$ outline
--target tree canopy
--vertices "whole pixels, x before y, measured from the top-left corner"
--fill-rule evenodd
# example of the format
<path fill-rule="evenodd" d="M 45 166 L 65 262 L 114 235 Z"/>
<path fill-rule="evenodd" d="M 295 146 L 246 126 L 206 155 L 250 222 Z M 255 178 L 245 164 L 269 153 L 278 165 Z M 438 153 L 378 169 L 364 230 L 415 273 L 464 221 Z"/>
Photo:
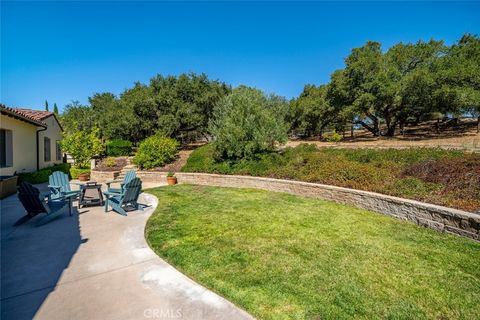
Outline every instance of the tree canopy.
<path fill-rule="evenodd" d="M 343 130 L 347 126 L 362 126 L 376 136 L 380 135 L 393 136 L 399 126 L 401 130 L 406 124 L 452 116 L 469 114 L 480 118 L 480 39 L 477 35 L 466 34 L 449 47 L 441 41 L 435 40 L 396 44 L 384 51 L 379 42 L 369 41 L 360 47 L 352 49 L 345 61 L 345 68 L 332 72 L 329 83 L 317 86 L 308 83 L 298 97 L 291 100 L 284 116 L 293 134 L 312 135 L 321 135 L 325 128 Z M 107 92 L 95 94 L 89 98 L 89 105 L 84 106 L 75 101 L 66 106 L 61 118 L 65 129 L 68 133 L 99 127 L 101 139 L 124 139 L 137 143 L 157 133 L 183 141 L 200 137 L 209 138 L 226 130 L 217 122 L 221 112 L 227 114 L 229 108 L 249 102 L 258 116 L 264 116 L 263 109 L 274 102 L 282 105 L 285 100 L 275 96 L 266 96 L 250 88 L 238 87 L 232 96 L 232 88 L 223 82 L 210 79 L 204 74 L 189 73 L 176 76 L 155 75 L 148 84 L 136 83 L 117 96 Z M 236 111 L 250 110 L 244 105 Z"/>
<path fill-rule="evenodd" d="M 266 151 L 273 150 L 277 142 L 286 142 L 287 136 L 287 126 L 285 122 L 285 117 L 287 110 L 287 102 L 283 98 L 273 95 L 266 95 L 260 90 L 243 86 L 234 89 L 231 94 L 223 98 L 216 106 L 213 112 L 213 116 L 209 128 L 211 133 L 215 139 L 213 143 L 217 159 L 253 158 L 259 153 Z"/>
<path fill-rule="evenodd" d="M 89 98 L 89 106 L 83 106 L 75 102 L 66 106 L 62 119 L 66 130 L 70 131 L 83 130 L 95 127 L 100 128 L 102 137 L 106 139 L 124 139 L 136 142 L 140 141 L 159 132 L 167 136 L 182 140 L 190 134 L 196 134 L 208 136 L 208 123 L 216 103 L 231 91 L 231 88 L 224 83 L 215 80 L 211 80 L 204 74 L 192 74 L 183 74 L 177 77 L 157 75 L 151 79 L 148 85 L 137 83 L 131 88 L 126 90 L 118 97 L 111 93 L 97 93 Z"/>
<path fill-rule="evenodd" d="M 427 42 L 421 41 L 414 43 L 398 43 L 384 52 L 378 42 L 370 41 L 361 47 L 352 49 L 351 53 L 345 60 L 345 68 L 333 72 L 329 84 L 320 87 L 325 87 L 326 95 L 312 94 L 314 86 L 308 85 L 292 105 L 290 120 L 293 130 L 302 128 L 306 135 L 317 134 L 318 125 L 336 127 L 349 122 L 355 125 L 360 125 L 374 134 L 392 136 L 399 125 L 402 129 L 406 123 L 423 121 L 437 118 L 442 115 L 458 115 L 467 113 L 479 117 L 480 77 L 480 40 L 477 36 L 466 34 L 449 48 L 441 41 L 431 40 Z M 380 131 L 380 122 L 384 122 L 386 130 Z"/>

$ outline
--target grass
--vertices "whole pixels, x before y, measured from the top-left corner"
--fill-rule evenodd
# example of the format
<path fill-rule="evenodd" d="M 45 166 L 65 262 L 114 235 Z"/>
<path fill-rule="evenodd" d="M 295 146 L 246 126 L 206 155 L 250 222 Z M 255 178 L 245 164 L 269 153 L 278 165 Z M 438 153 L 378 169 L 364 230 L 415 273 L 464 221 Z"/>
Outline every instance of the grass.
<path fill-rule="evenodd" d="M 460 151 L 450 151 L 430 148 L 392 149 L 340 149 L 326 148 L 318 149 L 313 145 L 303 144 L 293 148 L 286 148 L 283 152 L 263 154 L 252 160 L 231 160 L 219 162 L 214 160 L 212 145 L 207 145 L 193 151 L 182 171 L 187 172 L 198 172 L 247 175 L 270 177 L 328 184 L 345 187 L 376 192 L 438 204 L 469 211 L 474 211 L 480 207 L 480 154 L 466 154 Z"/>
<path fill-rule="evenodd" d="M 460 237 L 441 233 L 383 215 L 330 202 L 259 190 L 182 185 L 148 190 L 162 200 L 146 225 L 146 238 L 153 250 L 187 275 L 243 308 L 256 317 L 262 319 L 473 319 L 480 315 L 480 244 Z"/>

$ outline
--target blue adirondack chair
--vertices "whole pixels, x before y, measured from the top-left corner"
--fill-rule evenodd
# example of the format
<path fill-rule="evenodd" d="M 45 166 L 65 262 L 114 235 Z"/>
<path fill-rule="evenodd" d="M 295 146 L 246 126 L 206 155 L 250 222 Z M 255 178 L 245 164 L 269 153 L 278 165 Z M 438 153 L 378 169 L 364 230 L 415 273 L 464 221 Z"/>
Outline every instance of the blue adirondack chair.
<path fill-rule="evenodd" d="M 80 183 L 70 182 L 67 174 L 63 172 L 59 171 L 54 171 L 49 177 L 49 184 L 48 186 L 51 191 L 51 199 L 55 200 L 57 199 L 61 199 L 65 197 L 70 197 L 73 195 L 74 198 L 78 198 L 79 194 L 80 194 L 80 190 L 71 190 L 70 184 L 83 185 Z"/>
<path fill-rule="evenodd" d="M 121 194 L 125 185 L 133 179 L 136 178 L 136 174 L 134 170 L 131 170 L 127 172 L 123 180 L 114 180 L 106 182 L 107 186 L 107 191 L 111 193 L 114 193 Z M 120 183 L 120 188 L 112 188 L 110 185 L 114 183 Z"/>
<path fill-rule="evenodd" d="M 138 203 L 138 199 L 141 192 L 142 186 L 142 181 L 138 178 L 134 178 L 122 187 L 124 188 L 121 193 L 109 192 L 104 192 L 105 198 L 105 212 L 109 211 L 108 210 L 108 206 L 110 205 L 114 211 L 122 215 L 127 215 L 127 210 L 124 209 L 144 210 L 143 209 L 142 205 Z"/>
<path fill-rule="evenodd" d="M 29 183 L 23 181 L 17 189 L 18 191 L 18 197 L 27 212 L 27 216 L 20 219 L 15 225 L 18 225 L 35 216 L 41 213 L 46 213 L 47 215 L 36 222 L 37 227 L 38 226 L 45 224 L 60 216 L 65 211 L 69 211 L 69 214 L 72 215 L 71 203 L 73 199 L 74 195 L 72 194 L 56 200 L 50 198 L 50 192 L 42 193 L 35 187 Z"/>

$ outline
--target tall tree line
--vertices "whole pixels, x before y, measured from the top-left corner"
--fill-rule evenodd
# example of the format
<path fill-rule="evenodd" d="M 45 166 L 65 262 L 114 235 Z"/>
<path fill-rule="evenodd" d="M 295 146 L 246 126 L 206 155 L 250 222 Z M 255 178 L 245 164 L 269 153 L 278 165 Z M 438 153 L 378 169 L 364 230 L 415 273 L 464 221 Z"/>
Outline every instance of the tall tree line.
<path fill-rule="evenodd" d="M 398 128 L 402 131 L 405 125 L 452 115 L 470 114 L 480 118 L 480 37 L 466 34 L 450 47 L 442 41 L 419 41 L 415 43 L 398 43 L 384 52 L 379 42 L 370 41 L 361 47 L 353 49 L 345 61 L 345 68 L 332 72 L 329 83 L 318 86 L 306 85 L 302 93 L 296 98 L 291 100 L 285 119 L 291 132 L 308 136 L 321 134 L 327 127 L 342 130 L 347 126 L 364 128 L 376 136 L 380 135 L 393 136 Z M 62 116 L 62 120 L 67 133 L 99 127 L 101 136 L 106 139 L 122 139 L 138 142 L 158 132 L 182 140 L 192 135 L 210 137 L 209 126 L 215 106 L 233 91 L 231 87 L 223 82 L 209 79 L 206 75 L 189 73 L 176 76 L 166 76 L 158 75 L 152 78 L 148 84 L 136 83 L 118 96 L 111 93 L 98 93 L 89 98 L 89 106 L 83 106 L 76 102 L 67 105 Z"/>
<path fill-rule="evenodd" d="M 67 105 L 62 116 L 62 120 L 67 133 L 82 130 L 88 130 L 97 126 L 103 139 L 123 139 L 138 142 L 158 132 L 181 140 L 192 134 L 208 137 L 208 122 L 211 117 L 215 104 L 222 98 L 231 92 L 231 87 L 222 82 L 210 79 L 204 74 L 193 74 L 183 74 L 177 77 L 157 75 L 151 79 L 149 84 L 135 83 L 133 87 L 126 90 L 118 97 L 111 93 L 98 93 L 89 98 L 89 105 L 85 106 L 75 102 Z"/>
<path fill-rule="evenodd" d="M 480 40 L 477 36 L 466 34 L 449 48 L 441 41 L 418 42 L 414 44 L 398 43 L 383 53 L 380 43 L 371 41 L 359 48 L 354 48 L 345 60 L 345 69 L 334 71 L 328 84 L 319 86 L 306 85 L 299 97 L 292 101 L 289 118 L 293 130 L 307 135 L 320 134 L 326 126 L 343 127 L 347 124 L 362 126 L 376 136 L 380 135 L 393 136 L 397 128 L 402 129 L 408 123 L 429 120 L 448 114 L 455 115 L 470 114 L 480 118 Z M 380 120 L 385 124 L 385 129 L 381 131 Z"/>

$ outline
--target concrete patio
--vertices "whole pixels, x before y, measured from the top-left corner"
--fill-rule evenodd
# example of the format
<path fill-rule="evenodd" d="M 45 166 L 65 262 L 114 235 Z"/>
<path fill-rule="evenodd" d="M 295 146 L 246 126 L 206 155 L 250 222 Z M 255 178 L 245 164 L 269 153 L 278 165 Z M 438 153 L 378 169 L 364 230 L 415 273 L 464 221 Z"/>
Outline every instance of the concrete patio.
<path fill-rule="evenodd" d="M 140 202 L 150 205 L 145 211 L 134 211 L 125 217 L 110 211 L 105 214 L 102 207 L 75 209 L 72 217 L 65 212 L 61 217 L 44 226 L 34 227 L 38 216 L 17 228 L 12 225 L 25 213 L 15 194 L 0 202 L 1 212 L 1 319 L 214 319 L 251 319 L 250 315 L 219 296 L 192 281 L 157 256 L 148 246 L 144 237 L 145 223 L 158 203 L 156 197 L 143 193 Z"/>

